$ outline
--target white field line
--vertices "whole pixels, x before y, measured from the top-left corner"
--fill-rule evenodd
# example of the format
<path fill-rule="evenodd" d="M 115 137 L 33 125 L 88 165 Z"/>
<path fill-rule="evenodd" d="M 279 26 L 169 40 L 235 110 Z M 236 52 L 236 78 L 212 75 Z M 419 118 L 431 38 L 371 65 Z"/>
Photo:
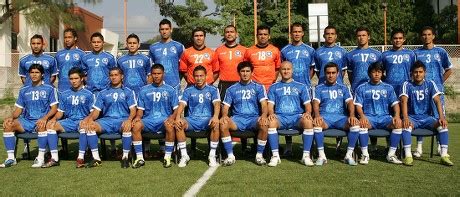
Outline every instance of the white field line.
<path fill-rule="evenodd" d="M 211 177 L 215 172 L 217 170 L 218 166 L 214 166 L 216 167 L 209 167 L 208 170 L 206 170 L 202 176 L 202 177 L 199 178 L 194 185 L 193 185 L 184 193 L 183 197 L 193 197 L 197 195 L 197 194 L 200 190 L 206 183 Z"/>

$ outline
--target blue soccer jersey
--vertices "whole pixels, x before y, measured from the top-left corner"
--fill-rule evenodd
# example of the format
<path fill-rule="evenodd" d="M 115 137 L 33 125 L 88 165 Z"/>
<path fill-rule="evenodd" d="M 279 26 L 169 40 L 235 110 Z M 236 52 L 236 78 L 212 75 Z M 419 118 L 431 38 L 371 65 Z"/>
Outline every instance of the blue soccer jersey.
<path fill-rule="evenodd" d="M 117 62 L 119 67 L 123 70 L 124 74 L 123 85 L 133 90 L 137 94 L 141 88 L 147 84 L 147 78 L 150 73 L 151 67 L 151 63 L 150 59 L 146 56 L 142 54 L 138 53 L 139 54 L 132 55 L 128 54 L 123 56 L 119 58 Z"/>
<path fill-rule="evenodd" d="M 444 72 L 453 67 L 451 62 L 446 51 L 442 48 L 438 47 L 433 47 L 435 48 L 429 49 L 421 48 L 414 51 L 416 57 L 419 61 L 423 62 L 426 67 L 426 73 L 425 80 L 433 80 L 441 91 L 444 92 L 443 80 L 443 76 Z"/>
<path fill-rule="evenodd" d="M 221 101 L 219 92 L 217 88 L 213 86 L 206 85 L 201 89 L 197 88 L 196 86 L 192 86 L 185 89 L 181 98 L 179 102 L 183 103 L 188 106 L 187 116 L 194 117 L 212 117 L 214 114 L 214 108 L 213 103 Z"/>
<path fill-rule="evenodd" d="M 324 83 L 326 79 L 324 71 L 325 65 L 330 62 L 334 62 L 335 63 L 339 66 L 339 70 L 337 79 L 337 83 L 342 84 L 343 84 L 343 80 L 342 71 L 347 69 L 346 60 L 346 50 L 339 46 L 335 45 L 333 47 L 323 46 L 319 48 L 316 50 L 314 58 L 315 62 L 315 72 L 319 72 L 319 79 L 318 84 Z"/>
<path fill-rule="evenodd" d="M 24 87 L 20 89 L 18 98 L 15 104 L 15 106 L 22 109 L 23 111 L 21 116 L 29 120 L 38 120 L 44 116 L 50 111 L 50 107 L 54 105 L 58 104 L 58 98 L 56 89 L 50 85 L 46 84 L 41 84 L 36 86 L 29 85 Z"/>
<path fill-rule="evenodd" d="M 138 99 L 139 101 L 138 108 L 144 111 L 143 118 L 149 117 L 153 118 L 162 117 L 168 117 L 173 114 L 174 109 L 178 108 L 178 97 L 175 89 L 171 86 L 164 83 L 159 86 L 152 84 L 147 85 L 141 88 Z"/>
<path fill-rule="evenodd" d="M 377 84 L 373 84 L 369 82 L 365 82 L 357 87 L 355 93 L 354 104 L 362 107 L 363 111 L 366 116 L 375 116 L 390 115 L 390 108 L 399 103 L 394 90 L 392 86 L 386 83 L 382 82 Z"/>
<path fill-rule="evenodd" d="M 336 83 L 332 85 L 323 83 L 316 86 L 313 92 L 313 100 L 319 101 L 320 114 L 323 116 L 327 115 L 332 116 L 339 115 L 343 116 L 347 116 L 347 103 L 353 99 L 350 91 L 348 87 L 342 84 Z"/>
<path fill-rule="evenodd" d="M 102 111 L 102 116 L 105 117 L 114 118 L 112 119 L 128 118 L 130 114 L 130 108 L 136 107 L 137 103 L 134 92 L 130 88 L 125 87 L 116 88 L 110 87 L 98 93 L 96 100 L 93 106 L 97 111 Z"/>
<path fill-rule="evenodd" d="M 424 80 L 422 84 L 418 85 L 411 81 L 404 82 L 401 88 L 401 92 L 400 97 L 404 96 L 408 98 L 408 115 L 418 115 L 433 116 L 436 109 L 433 109 L 433 98 L 436 96 L 441 94 L 441 92 L 438 88 L 434 81 L 430 80 L 431 81 Z"/>
<path fill-rule="evenodd" d="M 400 50 L 393 50 L 385 51 L 382 55 L 382 62 L 385 68 L 386 75 L 385 82 L 393 86 L 395 91 L 399 94 L 400 87 L 402 83 L 410 79 L 410 69 L 416 59 L 414 52 L 410 50 L 406 49 Z"/>
<path fill-rule="evenodd" d="M 369 77 L 367 73 L 369 67 L 372 63 L 381 61 L 381 54 L 379 51 L 369 48 L 365 49 L 357 48 L 352 51 L 346 54 L 347 71 L 352 73 L 351 86 L 353 93 L 359 85 L 364 83 L 368 81 Z"/>
<path fill-rule="evenodd" d="M 75 49 L 63 49 L 57 52 L 55 57 L 57 62 L 57 68 L 59 72 L 58 77 L 58 91 L 61 92 L 65 91 L 71 88 L 71 85 L 69 79 L 68 74 L 71 68 L 76 67 L 83 68 L 81 60 L 82 60 L 82 58 L 85 54 L 85 52 L 77 48 L 73 48 Z"/>
<path fill-rule="evenodd" d="M 31 85 L 32 83 L 29 74 L 28 70 L 32 64 L 39 64 L 43 66 L 44 70 L 44 75 L 43 80 L 45 84 L 51 84 L 50 80 L 51 76 L 54 76 L 58 74 L 57 64 L 55 58 L 49 55 L 43 54 L 36 56 L 32 54 L 30 54 L 21 58 L 19 64 L 18 69 L 18 73 L 20 77 L 25 77 L 25 80 L 24 85 Z"/>
<path fill-rule="evenodd" d="M 289 115 L 302 114 L 304 111 L 303 106 L 311 101 L 309 93 L 309 89 L 303 84 L 299 82 L 294 81 L 290 82 L 282 82 L 280 81 L 270 86 L 268 93 L 268 102 L 269 102 L 275 105 L 274 111 L 276 114 Z"/>
<path fill-rule="evenodd" d="M 85 88 L 81 88 L 81 89 L 76 91 L 72 89 L 69 89 L 65 91 L 60 93 L 59 98 L 59 106 L 58 111 L 64 113 L 64 117 L 73 120 L 81 120 L 88 116 L 91 110 L 95 100 L 95 96 L 91 92 Z"/>
<path fill-rule="evenodd" d="M 115 58 L 109 53 L 105 52 L 101 52 L 97 54 L 93 52 L 83 56 L 82 63 L 83 63 L 83 67 L 87 75 L 87 80 L 86 78 L 87 86 L 88 90 L 93 91 L 101 91 L 109 87 L 110 82 L 109 75 L 109 70 L 116 66 Z"/>
<path fill-rule="evenodd" d="M 267 99 L 266 92 L 264 86 L 252 81 L 247 84 L 243 84 L 240 82 L 233 85 L 228 88 L 226 92 L 223 104 L 227 105 L 228 107 L 232 107 L 232 114 L 234 115 L 255 116 L 259 116 L 260 110 L 259 103 Z"/>
<path fill-rule="evenodd" d="M 314 60 L 315 50 L 311 47 L 303 43 L 297 46 L 290 44 L 284 47 L 281 51 L 282 61 L 290 61 L 293 65 L 293 79 L 298 82 L 305 84 L 310 87 L 311 85 L 309 73 L 310 73 L 310 68 L 315 64 Z"/>
<path fill-rule="evenodd" d="M 179 61 L 182 54 L 185 49 L 183 45 L 176 41 L 171 41 L 166 43 L 161 42 L 157 42 L 151 45 L 149 51 L 149 55 L 153 63 L 158 63 L 163 65 L 165 70 L 164 79 L 165 83 L 175 88 L 178 88 L 180 84 L 179 71 Z"/>

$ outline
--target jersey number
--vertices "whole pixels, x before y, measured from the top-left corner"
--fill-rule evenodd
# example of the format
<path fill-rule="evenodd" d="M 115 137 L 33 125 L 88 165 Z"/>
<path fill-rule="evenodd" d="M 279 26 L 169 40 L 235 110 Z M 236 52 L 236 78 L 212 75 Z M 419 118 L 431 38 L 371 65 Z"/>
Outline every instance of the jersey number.
<path fill-rule="evenodd" d="M 98 67 L 100 63 L 100 61 L 101 60 L 97 59 L 95 61 L 95 67 Z"/>
<path fill-rule="evenodd" d="M 420 100 L 424 100 L 424 95 L 425 97 L 424 90 L 417 90 L 416 93 L 417 100 L 422 101 Z"/>
<path fill-rule="evenodd" d="M 261 51 L 257 52 L 258 54 L 258 60 L 266 60 L 267 54 L 267 52 L 265 51 Z"/>
<path fill-rule="evenodd" d="M 203 94 L 199 94 L 199 103 L 203 103 L 204 101 L 204 95 Z"/>
<path fill-rule="evenodd" d="M 283 87 L 284 93 L 284 95 L 290 95 L 291 94 L 291 90 L 290 87 Z"/>
<path fill-rule="evenodd" d="M 128 60 L 129 66 L 129 68 L 132 68 L 130 69 L 135 68 L 136 64 L 136 60 L 132 59 L 134 60 Z"/>
<path fill-rule="evenodd" d="M 329 58 L 328 58 L 330 61 L 333 60 L 333 53 L 332 52 L 328 52 Z"/>
<path fill-rule="evenodd" d="M 251 98 L 251 91 L 249 90 L 242 90 L 242 99 L 246 100 Z"/>
<path fill-rule="evenodd" d="M 72 105 L 78 105 L 79 103 L 79 97 L 77 96 L 72 95 L 71 98 L 72 96 Z"/>
<path fill-rule="evenodd" d="M 361 53 L 360 55 L 361 55 L 362 62 L 367 62 L 369 55 L 370 54 L 365 54 Z"/>
<path fill-rule="evenodd" d="M 426 58 L 427 56 L 426 63 L 430 63 L 431 61 L 431 56 L 432 55 L 428 54 L 427 53 Z"/>
<path fill-rule="evenodd" d="M 32 94 L 32 100 L 39 100 L 39 91 L 33 91 L 31 92 Z"/>
<path fill-rule="evenodd" d="M 381 91 L 379 90 L 372 90 L 372 99 L 375 100 L 379 100 Z"/>
<path fill-rule="evenodd" d="M 337 99 L 338 94 L 336 90 L 330 90 L 329 93 L 330 98 L 333 99 Z"/>
<path fill-rule="evenodd" d="M 163 55 L 166 56 L 167 56 L 167 48 L 164 48 L 163 51 Z"/>
<path fill-rule="evenodd" d="M 393 64 L 401 64 L 403 61 L 403 56 L 401 55 L 394 55 L 392 56 L 393 60 Z"/>
<path fill-rule="evenodd" d="M 202 64 L 203 63 L 204 55 L 202 54 L 196 54 L 191 56 L 195 57 L 195 64 Z"/>
<path fill-rule="evenodd" d="M 69 61 L 70 59 L 70 53 L 66 53 L 65 58 L 66 61 Z"/>
<path fill-rule="evenodd" d="M 118 93 L 114 93 L 112 96 L 115 102 L 118 100 Z"/>
<path fill-rule="evenodd" d="M 161 98 L 161 92 L 154 92 L 153 97 L 153 101 L 155 102 L 159 102 Z"/>

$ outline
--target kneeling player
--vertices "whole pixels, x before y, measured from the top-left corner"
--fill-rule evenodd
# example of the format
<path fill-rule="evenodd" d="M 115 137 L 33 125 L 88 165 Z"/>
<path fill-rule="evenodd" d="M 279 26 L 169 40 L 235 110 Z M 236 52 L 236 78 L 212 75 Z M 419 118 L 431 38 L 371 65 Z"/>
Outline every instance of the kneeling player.
<path fill-rule="evenodd" d="M 98 93 L 93 109 L 90 115 L 86 118 L 82 124 L 89 125 L 84 127 L 87 133 L 88 144 L 93 154 L 93 160 L 89 166 L 94 167 L 101 165 L 101 161 L 98 152 L 98 143 L 97 145 L 98 138 L 96 134 L 100 134 L 107 133 L 112 134 L 122 132 L 122 138 L 123 153 L 122 160 L 122 168 L 126 168 L 129 167 L 128 155 L 131 149 L 132 138 L 131 137 L 131 129 L 132 121 L 136 114 L 136 106 L 137 104 L 135 98 L 134 91 L 122 85 L 123 76 L 123 72 L 118 66 L 110 69 L 109 73 L 111 84 L 109 88 L 105 89 Z M 99 119 L 100 112 L 102 113 Z"/>
<path fill-rule="evenodd" d="M 84 88 L 83 81 L 84 75 L 83 70 L 77 67 L 71 68 L 68 73 L 68 77 L 70 82 L 71 88 L 62 92 L 59 97 L 59 102 L 60 100 L 58 111 L 53 118 L 49 120 L 47 125 L 48 135 L 48 139 L 53 139 L 48 141 L 52 158 L 49 162 L 45 164 L 45 167 L 50 167 L 59 165 L 58 150 L 57 152 L 58 141 L 57 132 L 80 132 L 79 139 L 79 152 L 76 163 L 77 168 L 85 167 L 84 156 L 87 146 L 87 138 L 86 131 L 83 129 L 79 130 L 80 121 L 89 115 L 91 109 L 94 102 L 94 95 L 88 90 Z"/>
<path fill-rule="evenodd" d="M 133 124 L 133 142 L 137 158 L 132 168 L 139 168 L 145 164 L 142 151 L 142 132 L 165 132 L 165 154 L 163 164 L 165 168 L 171 167 L 171 155 L 174 148 L 175 133 L 174 132 L 174 121 L 176 117 L 178 104 L 178 98 L 175 90 L 172 86 L 168 85 L 163 81 L 164 73 L 164 67 L 160 64 L 154 64 L 151 69 L 151 76 L 154 82 L 143 87 L 142 87 L 139 93 L 139 103 L 136 117 Z"/>
<path fill-rule="evenodd" d="M 19 133 L 30 132 L 38 132 L 38 143 L 39 151 L 32 167 L 39 168 L 44 165 L 44 158 L 46 147 L 48 143 L 48 138 L 46 130 L 46 123 L 56 112 L 58 103 L 56 90 L 51 86 L 43 83 L 44 69 L 42 65 L 37 64 L 33 64 L 29 67 L 28 71 L 31 82 L 31 84 L 27 85 L 20 89 L 18 98 L 15 104 L 15 108 L 11 117 L 5 119 L 3 125 L 4 131 L 3 136 L 5 147 L 8 157 L 3 164 L 0 164 L 0 168 L 10 167 L 16 165 L 15 152 L 16 141 L 15 132 Z"/>
<path fill-rule="evenodd" d="M 313 164 L 310 157 L 310 150 L 313 138 L 313 129 L 311 113 L 311 107 L 310 103 L 311 99 L 307 88 L 304 84 L 294 81 L 292 77 L 293 66 L 291 62 L 285 60 L 281 65 L 280 69 L 281 77 L 281 81 L 270 86 L 268 94 L 268 111 L 269 115 L 268 118 L 269 122 L 268 135 L 268 139 L 273 155 L 267 166 L 275 167 L 281 162 L 278 149 L 279 137 L 276 129 L 302 129 L 303 131 L 304 153 L 301 161 L 306 165 Z"/>
<path fill-rule="evenodd" d="M 218 88 L 206 84 L 206 68 L 202 66 L 196 66 L 193 72 L 193 76 L 195 80 L 195 85 L 192 86 L 185 89 L 183 94 L 179 102 L 179 106 L 176 119 L 176 137 L 182 156 L 178 165 L 180 167 L 185 167 L 189 158 L 186 149 L 186 137 L 184 131 L 188 132 L 201 131 L 210 131 L 210 145 L 211 149 L 208 157 L 209 161 L 209 166 L 213 167 L 218 165 L 216 158 L 216 151 L 219 141 L 219 125 L 220 99 Z M 181 115 L 186 105 L 188 109 L 185 114 L 185 118 L 181 118 Z"/>
<path fill-rule="evenodd" d="M 400 95 L 403 120 L 403 127 L 404 129 L 402 134 L 405 156 L 403 163 L 406 165 L 412 165 L 413 161 L 411 150 L 411 133 L 412 129 L 422 128 L 423 129 L 436 129 L 438 132 L 438 137 L 441 147 L 441 164 L 452 166 L 453 164 L 447 153 L 448 145 L 448 131 L 447 124 L 448 124 L 443 111 L 440 97 L 441 93 L 433 80 L 425 80 L 426 68 L 422 62 L 418 61 L 417 60 L 411 68 L 412 81 L 407 81 L 403 84 Z M 432 114 L 435 114 L 434 110 L 439 114 L 439 118 L 435 118 Z M 436 109 L 432 108 L 432 100 L 435 103 Z"/>
<path fill-rule="evenodd" d="M 324 136 L 321 130 L 330 129 L 340 129 L 348 131 L 348 146 L 346 155 L 344 159 L 345 163 L 353 166 L 357 165 L 352 155 L 358 138 L 360 129 L 358 120 L 355 116 L 355 110 L 352 97 L 349 89 L 345 85 L 337 83 L 337 78 L 339 75 L 339 68 L 337 64 L 331 62 L 325 65 L 324 72 L 326 77 L 325 82 L 318 85 L 316 87 L 313 94 L 313 101 L 314 122 L 313 120 L 314 128 L 314 132 L 319 154 L 319 158 L 316 163 L 317 165 L 321 165 L 326 161 L 326 157 L 324 154 L 323 140 Z"/>
<path fill-rule="evenodd" d="M 254 68 L 250 62 L 245 61 L 238 64 L 237 69 L 240 77 L 240 81 L 228 88 L 223 102 L 222 115 L 220 122 L 220 133 L 224 148 L 226 150 L 228 157 L 224 160 L 224 165 L 231 165 L 235 163 L 235 157 L 233 154 L 233 149 L 230 131 L 242 131 L 257 130 L 257 152 L 255 160 L 258 165 L 262 165 L 266 164 L 266 161 L 263 157 L 263 153 L 266 144 L 268 124 L 267 113 L 267 98 L 264 86 L 252 81 L 251 79 Z M 231 106 L 233 115 L 231 118 L 227 115 Z"/>
<path fill-rule="evenodd" d="M 367 148 L 368 142 L 368 129 L 391 129 L 392 131 L 390 137 L 390 148 L 387 155 L 387 160 L 392 163 L 401 164 L 402 162 L 396 158 L 395 152 L 400 141 L 402 130 L 400 115 L 399 101 L 398 101 L 394 90 L 392 86 L 381 81 L 382 76 L 384 72 L 384 67 L 379 61 L 370 65 L 368 69 L 369 81 L 358 86 L 355 93 L 355 100 L 354 102 L 356 106 L 357 112 L 360 118 L 360 123 L 361 129 L 359 137 L 362 153 L 360 164 L 368 164 L 369 160 L 369 156 Z M 390 114 L 390 105 L 394 113 L 393 118 Z"/>

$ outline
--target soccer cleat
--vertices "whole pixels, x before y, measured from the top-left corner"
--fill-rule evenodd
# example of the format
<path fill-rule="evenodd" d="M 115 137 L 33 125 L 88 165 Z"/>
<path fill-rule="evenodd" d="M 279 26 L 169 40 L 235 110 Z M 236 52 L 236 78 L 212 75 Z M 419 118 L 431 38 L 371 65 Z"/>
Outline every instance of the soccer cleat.
<path fill-rule="evenodd" d="M 17 164 L 17 163 L 16 159 L 7 159 L 3 162 L 5 163 L 0 164 L 0 168 L 6 168 L 11 167 Z"/>
<path fill-rule="evenodd" d="M 413 164 L 413 158 L 411 157 L 405 157 L 403 160 L 403 164 L 407 166 L 412 166 Z"/>
<path fill-rule="evenodd" d="M 34 161 L 33 165 L 30 167 L 35 168 L 40 168 L 44 165 L 44 161 L 42 160 L 40 160 L 36 158 Z"/>
<path fill-rule="evenodd" d="M 387 155 L 386 159 L 387 159 L 388 162 L 395 164 L 402 164 L 403 162 L 399 160 L 396 156 L 397 155 Z"/>
<path fill-rule="evenodd" d="M 121 168 L 129 168 L 130 167 L 130 163 L 128 159 L 129 158 L 123 158 L 121 161 Z"/>
<path fill-rule="evenodd" d="M 444 156 L 442 157 L 441 158 L 441 164 L 448 166 L 452 166 L 454 165 L 452 161 L 450 160 L 449 156 Z"/>
<path fill-rule="evenodd" d="M 272 167 L 276 167 L 277 165 L 281 163 L 281 161 L 279 157 L 277 156 L 272 156 L 269 163 L 268 162 L 268 166 Z"/>
<path fill-rule="evenodd" d="M 93 160 L 86 166 L 90 168 L 94 167 L 98 167 L 102 165 L 102 162 L 99 160 Z"/>
<path fill-rule="evenodd" d="M 315 165 L 312 160 L 309 156 L 304 156 L 301 161 L 301 163 L 305 165 L 310 167 Z"/>
<path fill-rule="evenodd" d="M 351 157 L 345 157 L 344 159 L 344 163 L 349 165 L 352 166 L 356 166 L 357 164 L 357 162 Z"/>
<path fill-rule="evenodd" d="M 145 161 L 142 159 L 136 159 L 132 166 L 132 168 L 139 168 L 145 165 Z"/>
<path fill-rule="evenodd" d="M 262 157 L 264 156 L 258 155 L 256 155 L 255 162 L 256 160 L 256 164 L 261 166 L 266 164 L 266 160 Z"/>
<path fill-rule="evenodd" d="M 422 156 L 422 151 L 416 150 L 418 151 L 415 151 L 411 154 L 416 158 L 421 158 Z"/>
<path fill-rule="evenodd" d="M 327 163 L 327 159 L 325 158 L 323 158 L 319 157 L 316 161 L 315 165 L 320 166 L 321 166 Z"/>
<path fill-rule="evenodd" d="M 190 157 L 188 155 L 184 155 L 184 157 L 183 155 L 179 161 L 178 167 L 186 167 L 189 161 L 190 161 Z"/>
<path fill-rule="evenodd" d="M 163 166 L 164 168 L 168 168 L 172 166 L 171 160 L 170 156 L 169 158 L 164 158 L 163 162 Z"/>
<path fill-rule="evenodd" d="M 226 158 L 223 163 L 225 167 L 226 166 L 230 166 L 233 165 L 236 161 L 235 157 L 234 156 L 230 156 Z"/>
<path fill-rule="evenodd" d="M 50 160 L 51 161 L 47 162 L 40 167 L 44 168 L 48 168 L 56 166 L 59 166 L 60 165 L 59 161 L 55 161 L 54 159 L 50 159 Z"/>
<path fill-rule="evenodd" d="M 211 167 L 214 167 L 219 165 L 217 162 L 215 157 L 208 157 L 208 161 L 209 161 L 208 165 Z"/>
<path fill-rule="evenodd" d="M 361 160 L 358 162 L 363 165 L 367 165 L 368 164 L 370 159 L 369 156 L 370 155 L 362 155 Z"/>
<path fill-rule="evenodd" d="M 85 164 L 84 159 L 77 159 L 76 162 L 76 168 L 84 168 L 85 166 Z"/>

